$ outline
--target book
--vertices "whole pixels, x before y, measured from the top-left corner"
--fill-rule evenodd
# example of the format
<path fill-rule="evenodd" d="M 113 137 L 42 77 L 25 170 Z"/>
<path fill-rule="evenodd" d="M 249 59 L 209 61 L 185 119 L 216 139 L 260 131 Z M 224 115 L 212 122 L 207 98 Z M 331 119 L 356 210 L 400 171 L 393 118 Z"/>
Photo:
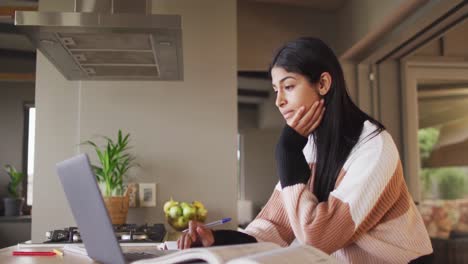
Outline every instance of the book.
<path fill-rule="evenodd" d="M 159 249 L 164 250 L 177 250 L 178 248 L 177 241 L 167 241 L 163 243 L 162 242 L 160 246 L 159 245 Z"/>
<path fill-rule="evenodd" d="M 37 243 L 25 242 L 23 243 L 19 243 L 18 242 L 17 247 L 21 249 L 28 248 L 62 248 L 68 245 L 69 246 L 74 245 L 72 246 L 77 246 L 84 247 L 83 243 L 52 243 Z M 125 247 L 147 247 L 152 246 L 159 247 L 165 243 L 155 242 L 140 242 L 142 243 L 134 242 L 122 242 L 121 241 L 120 246 Z"/>
<path fill-rule="evenodd" d="M 192 263 L 195 261 L 199 261 L 203 263 L 216 264 L 226 263 L 229 264 L 239 264 L 244 263 L 261 264 L 266 263 L 270 264 L 291 263 L 337 263 L 334 258 L 319 250 L 311 246 L 298 244 L 287 247 L 282 247 L 276 244 L 268 242 L 253 243 L 225 246 L 219 246 L 199 248 L 191 248 L 155 258 L 142 260 L 133 263 L 136 264 L 153 264 Z"/>
<path fill-rule="evenodd" d="M 65 245 L 63 248 L 63 250 L 65 254 L 67 253 L 80 254 L 78 255 L 88 256 L 87 252 L 84 246 L 85 245 L 76 245 L 70 244 L 72 245 Z"/>

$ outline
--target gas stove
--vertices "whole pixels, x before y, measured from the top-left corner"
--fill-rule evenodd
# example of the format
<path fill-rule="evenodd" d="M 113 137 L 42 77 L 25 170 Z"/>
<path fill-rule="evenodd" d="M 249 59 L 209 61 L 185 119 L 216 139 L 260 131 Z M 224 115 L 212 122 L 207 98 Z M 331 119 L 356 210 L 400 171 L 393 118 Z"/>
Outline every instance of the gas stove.
<path fill-rule="evenodd" d="M 141 243 L 147 242 L 154 243 L 162 242 L 166 234 L 164 224 L 155 224 L 150 226 L 146 224 L 142 225 L 130 224 L 126 224 L 122 225 L 114 225 L 114 231 L 117 238 L 119 242 L 132 243 L 132 242 Z M 46 238 L 47 240 L 43 243 L 82 243 L 79 231 L 77 227 L 67 227 L 63 229 L 54 230 L 46 232 Z"/>

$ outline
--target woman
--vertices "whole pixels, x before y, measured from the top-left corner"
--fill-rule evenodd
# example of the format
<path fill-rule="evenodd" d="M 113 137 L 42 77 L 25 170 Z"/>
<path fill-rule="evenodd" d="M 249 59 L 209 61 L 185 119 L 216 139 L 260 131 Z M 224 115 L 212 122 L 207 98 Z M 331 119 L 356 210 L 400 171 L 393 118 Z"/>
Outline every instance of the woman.
<path fill-rule="evenodd" d="M 178 240 L 179 248 L 187 248 L 195 245 L 210 246 L 265 241 L 270 241 L 286 247 L 295 240 L 318 248 L 345 263 L 406 263 L 432 252 L 431 243 L 421 218 L 406 186 L 397 149 L 391 137 L 382 125 L 359 109 L 351 100 L 347 93 L 343 73 L 338 60 L 330 48 L 319 39 L 311 38 L 300 38 L 287 44 L 278 51 L 270 67 L 273 87 L 276 94 L 276 105 L 287 123 L 283 130 L 276 148 L 277 169 L 279 180 L 268 202 L 256 218 L 243 232 L 224 230 L 210 230 L 195 222 L 190 223 L 189 231 Z"/>

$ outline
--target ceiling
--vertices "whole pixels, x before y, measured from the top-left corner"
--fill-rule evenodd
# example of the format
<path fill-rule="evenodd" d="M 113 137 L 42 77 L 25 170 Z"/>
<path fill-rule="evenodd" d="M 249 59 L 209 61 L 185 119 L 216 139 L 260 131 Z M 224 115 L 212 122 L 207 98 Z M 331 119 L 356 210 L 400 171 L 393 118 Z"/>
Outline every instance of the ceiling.
<path fill-rule="evenodd" d="M 313 9 L 325 11 L 335 11 L 344 5 L 344 3 L 348 0 L 325 0 L 327 1 L 321 0 L 247 0 L 253 2 L 258 2 L 272 4 L 278 4 L 294 6 L 300 6 L 307 7 Z"/>
<path fill-rule="evenodd" d="M 419 128 L 436 127 L 462 119 L 468 118 L 468 86 L 467 88 L 453 89 L 451 93 L 441 93 L 437 91 L 429 93 L 422 93 L 426 96 L 423 97 L 419 95 L 418 103 L 419 117 Z"/>
<path fill-rule="evenodd" d="M 418 80 L 418 104 L 419 128 L 432 127 L 439 127 L 459 120 L 468 118 L 468 75 L 465 80 L 457 80 L 425 79 Z M 420 58 L 424 59 L 425 57 L 459 61 L 468 61 L 468 54 L 466 47 L 468 43 L 468 39 L 465 37 L 468 32 L 468 20 L 458 24 L 449 30 L 440 38 L 435 39 L 425 45 L 415 52 L 414 58 Z"/>
<path fill-rule="evenodd" d="M 34 52 L 35 50 L 27 38 L 17 32 L 11 25 L 12 21 L 11 18 L 2 14 L 2 7 L 4 11 L 7 7 L 37 7 L 37 0 L 0 0 L 0 49 L 7 50 L 29 51 Z M 277 4 L 293 6 L 301 6 L 317 10 L 328 11 L 334 11 L 340 8 L 348 0 L 329 0 L 325 1 L 321 0 L 243 0 L 246 1 L 268 4 Z"/>

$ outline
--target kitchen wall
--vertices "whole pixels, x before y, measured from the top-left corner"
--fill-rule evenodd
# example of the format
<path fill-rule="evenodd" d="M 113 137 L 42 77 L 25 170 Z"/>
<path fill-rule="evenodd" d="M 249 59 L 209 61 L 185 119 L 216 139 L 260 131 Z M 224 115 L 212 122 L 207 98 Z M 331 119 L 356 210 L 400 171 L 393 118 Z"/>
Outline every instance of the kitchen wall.
<path fill-rule="evenodd" d="M 334 34 L 336 38 L 335 50 L 338 55 L 342 54 L 370 32 L 379 28 L 388 16 L 397 10 L 400 5 L 404 4 L 405 0 L 387 0 L 383 1 L 367 0 L 354 0 L 350 1 L 344 1 L 344 4 L 336 14 L 334 22 L 337 24 L 337 30 Z"/>
<path fill-rule="evenodd" d="M 255 104 L 239 104 L 238 107 L 238 128 L 239 132 L 241 132 L 246 129 L 257 128 L 258 128 L 258 123 L 259 117 L 258 110 L 259 106 Z"/>
<path fill-rule="evenodd" d="M 157 182 L 157 207 L 130 209 L 128 222 L 151 223 L 164 221 L 162 211 L 162 203 L 171 197 L 178 200 L 190 201 L 195 199 L 203 201 L 209 210 L 208 221 L 227 216 L 235 218 L 227 227 L 235 227 L 236 221 L 237 180 L 236 165 L 237 100 L 236 95 L 237 58 L 236 1 L 205 0 L 201 1 L 179 0 L 153 1 L 153 12 L 178 14 L 182 15 L 183 27 L 184 82 L 137 82 L 133 81 L 105 82 L 73 82 L 65 80 L 43 55 L 38 52 L 36 98 L 37 115 L 36 166 L 32 231 L 32 238 L 36 243 L 43 240 L 45 231 L 75 224 L 58 181 L 54 166 L 56 162 L 88 149 L 78 147 L 79 142 L 97 135 L 114 136 L 119 128 L 131 133 L 131 144 L 142 168 L 134 171 L 134 178 L 140 182 Z M 40 10 L 49 9 L 62 0 L 40 0 Z"/>
<path fill-rule="evenodd" d="M 272 193 L 275 185 L 279 179 L 276 171 L 275 154 L 276 141 L 277 143 L 281 130 L 279 129 L 247 129 L 242 132 L 242 141 L 241 150 L 243 155 L 242 160 L 242 164 L 243 170 L 241 175 L 243 186 L 241 195 L 243 195 L 243 199 L 252 201 L 254 213 L 258 213 L 261 208 L 265 204 Z"/>
<path fill-rule="evenodd" d="M 379 28 L 384 20 L 406 2 L 402 0 L 387 0 L 383 1 L 363 0 L 344 1 L 344 5 L 335 11 L 321 11 L 303 6 L 268 4 L 245 0 L 238 0 L 238 56 L 239 70 L 248 70 L 265 71 L 275 50 L 286 41 L 302 36 L 313 36 L 320 37 L 330 45 L 339 56 L 370 32 Z"/>
<path fill-rule="evenodd" d="M 238 64 L 239 70 L 246 71 L 266 71 L 274 53 L 284 42 L 303 36 L 315 36 L 321 38 L 333 47 L 337 44 L 337 26 L 335 22 L 336 16 L 334 13 L 317 11 L 307 7 L 293 6 L 263 3 L 244 0 L 239 0 L 237 5 L 238 11 Z"/>

